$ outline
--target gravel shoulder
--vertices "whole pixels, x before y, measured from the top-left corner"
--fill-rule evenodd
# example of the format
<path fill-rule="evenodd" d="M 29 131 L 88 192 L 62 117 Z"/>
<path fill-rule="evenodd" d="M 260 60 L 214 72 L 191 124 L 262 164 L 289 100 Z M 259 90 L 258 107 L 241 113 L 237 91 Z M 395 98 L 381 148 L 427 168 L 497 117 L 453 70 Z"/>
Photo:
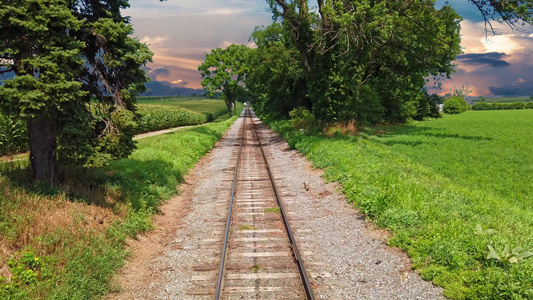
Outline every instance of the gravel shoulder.
<path fill-rule="evenodd" d="M 388 247 L 385 241 L 388 233 L 374 228 L 358 211 L 348 204 L 346 198 L 338 191 L 340 186 L 334 183 L 325 183 L 321 177 L 322 171 L 314 169 L 302 155 L 292 149 L 277 135 L 262 124 L 259 129 L 266 152 L 294 232 L 309 273 L 316 274 L 311 277 L 317 299 L 443 299 L 442 290 L 421 279 L 417 272 L 411 270 L 411 263 L 406 254 L 397 249 Z M 233 167 L 236 156 L 236 144 L 241 118 L 236 121 L 207 157 L 203 159 L 186 178 L 186 184 L 182 185 L 183 193 L 167 202 L 155 220 L 155 230 L 128 242 L 133 254 L 117 279 L 121 292 L 110 295 L 108 299 L 212 299 L 210 293 L 216 282 L 197 278 L 206 278 L 216 274 L 221 249 L 224 225 L 229 199 Z"/>

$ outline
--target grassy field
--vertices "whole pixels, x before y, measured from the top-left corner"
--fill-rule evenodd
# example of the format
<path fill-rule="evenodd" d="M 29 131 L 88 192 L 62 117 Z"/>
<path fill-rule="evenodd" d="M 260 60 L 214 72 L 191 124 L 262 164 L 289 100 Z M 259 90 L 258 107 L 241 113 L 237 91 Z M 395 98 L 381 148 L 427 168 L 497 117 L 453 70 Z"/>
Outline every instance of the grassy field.
<path fill-rule="evenodd" d="M 103 169 L 73 170 L 65 183 L 57 188 L 37 186 L 26 181 L 28 160 L 0 163 L 0 255 L 0 299 L 91 299 L 98 298 L 115 289 L 112 278 L 126 258 L 125 238 L 150 229 L 152 216 L 160 204 L 179 192 L 175 189 L 183 180 L 183 176 L 203 156 L 208 152 L 236 118 L 178 132 L 138 140 L 138 148 L 129 158 L 120 160 Z"/>
<path fill-rule="evenodd" d="M 511 111 L 471 111 L 458 115 L 447 115 L 442 118 L 400 126 L 373 128 L 355 136 L 338 134 L 328 138 L 319 132 L 304 133 L 291 127 L 288 121 L 274 122 L 270 125 L 285 137 L 293 147 L 306 154 L 315 167 L 325 169 L 326 180 L 340 182 L 349 201 L 359 208 L 378 224 L 391 232 L 389 244 L 407 251 L 423 278 L 445 288 L 445 296 L 454 299 L 533 299 L 533 256 L 529 256 L 533 250 L 533 131 L 533 110 L 515 110 Z"/>

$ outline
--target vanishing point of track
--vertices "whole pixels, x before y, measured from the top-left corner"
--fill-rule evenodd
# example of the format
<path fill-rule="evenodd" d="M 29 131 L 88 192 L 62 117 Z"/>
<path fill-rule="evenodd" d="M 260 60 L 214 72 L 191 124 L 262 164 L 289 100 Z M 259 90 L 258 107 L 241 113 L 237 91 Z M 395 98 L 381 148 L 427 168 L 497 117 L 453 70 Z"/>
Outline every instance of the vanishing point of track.
<path fill-rule="evenodd" d="M 219 271 L 215 299 L 256 299 L 260 298 L 281 299 L 314 299 L 313 291 L 292 233 L 280 197 L 263 148 L 261 139 L 255 127 L 250 108 L 246 107 L 239 145 L 239 152 L 236 165 Z"/>

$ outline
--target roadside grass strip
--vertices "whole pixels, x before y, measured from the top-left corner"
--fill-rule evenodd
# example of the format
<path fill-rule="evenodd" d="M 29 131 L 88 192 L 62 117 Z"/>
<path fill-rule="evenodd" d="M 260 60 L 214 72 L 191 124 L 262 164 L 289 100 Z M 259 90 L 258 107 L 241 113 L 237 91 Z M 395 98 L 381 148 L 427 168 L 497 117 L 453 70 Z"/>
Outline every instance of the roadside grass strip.
<path fill-rule="evenodd" d="M 423 278 L 445 288 L 445 295 L 452 299 L 533 299 L 533 131 L 533 110 L 518 110 L 513 111 L 473 111 L 429 121 L 415 122 L 402 126 L 376 127 L 353 136 L 337 134 L 332 137 L 323 136 L 320 132 L 306 133 L 291 127 L 288 121 L 271 122 L 271 126 L 287 140 L 290 145 L 306 155 L 316 168 L 325 169 L 324 178 L 329 181 L 336 181 L 342 184 L 344 193 L 350 201 L 378 225 L 392 232 L 388 244 L 406 250 L 413 262 L 413 268 L 420 269 Z"/>
<path fill-rule="evenodd" d="M 138 149 L 128 158 L 114 162 L 106 168 L 85 170 L 72 170 L 63 185 L 53 188 L 29 183 L 26 178 L 28 162 L 2 170 L 0 179 L 0 299 L 90 299 L 99 298 L 118 288 L 113 278 L 119 268 L 123 265 L 128 253 L 125 247 L 125 240 L 151 228 L 151 216 L 157 212 L 160 204 L 179 192 L 176 187 L 183 182 L 183 177 L 214 145 L 237 117 L 228 120 L 168 134 L 146 138 L 138 141 Z"/>

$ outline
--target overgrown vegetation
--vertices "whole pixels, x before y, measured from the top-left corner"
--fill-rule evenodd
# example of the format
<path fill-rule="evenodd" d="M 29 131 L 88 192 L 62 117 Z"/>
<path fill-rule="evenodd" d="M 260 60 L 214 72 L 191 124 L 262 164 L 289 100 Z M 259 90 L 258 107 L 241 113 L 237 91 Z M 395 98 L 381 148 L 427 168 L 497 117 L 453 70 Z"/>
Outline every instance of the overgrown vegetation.
<path fill-rule="evenodd" d="M 26 176 L 28 164 L 27 160 L 0 164 L 1 174 L 0 181 L 0 299 L 88 299 L 97 298 L 116 288 L 112 279 L 128 253 L 123 244 L 127 236 L 133 237 L 140 232 L 151 228 L 151 215 L 157 212 L 159 205 L 178 192 L 176 188 L 183 180 L 183 175 L 210 149 L 235 119 L 225 121 L 174 133 L 138 140 L 138 148 L 129 158 L 116 161 L 104 168 L 87 170 L 79 169 L 70 170 L 70 176 L 64 180 L 64 184 L 53 188 L 40 184 L 31 183 Z"/>
<path fill-rule="evenodd" d="M 472 106 L 472 110 L 503 110 L 524 109 L 533 109 L 533 102 L 522 102 L 502 103 L 477 102 Z"/>
<path fill-rule="evenodd" d="M 9 155 L 27 151 L 28 149 L 28 137 L 25 123 L 21 121 L 15 120 L 0 114 L 0 156 Z"/>
<path fill-rule="evenodd" d="M 459 115 L 446 115 L 441 119 L 412 123 L 401 126 L 372 128 L 355 135 L 336 134 L 331 137 L 322 134 L 322 129 L 302 131 L 291 126 L 291 121 L 270 122 L 271 126 L 289 141 L 290 145 L 308 156 L 315 167 L 325 169 L 324 177 L 328 180 L 340 182 L 349 201 L 379 225 L 391 231 L 388 243 L 407 251 L 416 269 L 420 269 L 423 278 L 445 288 L 445 295 L 452 299 L 533 299 L 533 263 L 533 225 L 533 184 L 531 166 L 533 159 L 533 110 L 528 110 L 467 112 Z"/>

